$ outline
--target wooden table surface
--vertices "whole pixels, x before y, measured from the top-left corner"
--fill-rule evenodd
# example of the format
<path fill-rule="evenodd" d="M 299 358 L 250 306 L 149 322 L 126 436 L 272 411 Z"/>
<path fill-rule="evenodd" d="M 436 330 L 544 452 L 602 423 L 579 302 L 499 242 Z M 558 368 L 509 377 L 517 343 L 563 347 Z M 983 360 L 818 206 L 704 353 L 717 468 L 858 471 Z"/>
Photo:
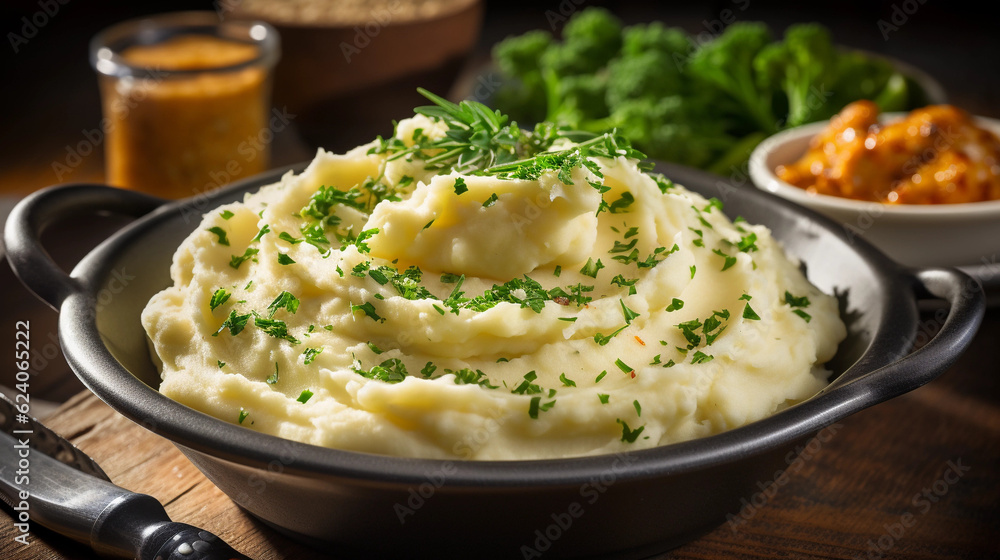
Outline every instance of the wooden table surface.
<path fill-rule="evenodd" d="M 996 366 L 1000 361 L 1000 313 L 990 312 L 970 351 L 944 376 L 913 392 L 854 415 L 837 424 L 827 442 L 803 455 L 802 467 L 779 489 L 746 497 L 750 506 L 735 514 L 740 522 L 727 522 L 700 539 L 661 556 L 665 558 L 1000 558 L 1000 383 Z M 203 527 L 222 537 L 240 551 L 255 559 L 312 559 L 326 556 L 288 540 L 246 514 L 209 482 L 169 442 L 122 417 L 86 391 L 66 402 L 48 421 L 48 426 L 65 435 L 99 462 L 115 483 L 131 490 L 151 494 L 163 503 L 172 519 Z M 7 508 L 0 515 L 0 558 L 21 559 L 95 558 L 85 547 L 33 525 L 28 548 L 12 540 L 16 534 Z"/>

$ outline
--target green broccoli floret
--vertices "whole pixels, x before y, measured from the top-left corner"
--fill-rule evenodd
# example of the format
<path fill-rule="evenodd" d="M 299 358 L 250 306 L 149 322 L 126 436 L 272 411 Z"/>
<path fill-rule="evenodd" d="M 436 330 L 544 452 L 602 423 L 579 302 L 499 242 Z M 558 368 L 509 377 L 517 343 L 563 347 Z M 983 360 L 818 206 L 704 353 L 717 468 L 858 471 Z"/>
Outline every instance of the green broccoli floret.
<path fill-rule="evenodd" d="M 522 122 L 537 122 L 544 119 L 547 111 L 546 102 L 546 91 L 539 60 L 553 46 L 553 40 L 550 34 L 544 31 L 530 31 L 522 35 L 509 37 L 494 46 L 492 52 L 493 58 L 503 75 L 501 85 L 495 94 L 492 104 L 516 120 Z"/>
<path fill-rule="evenodd" d="M 564 28 L 562 36 L 565 45 L 588 61 L 590 67 L 589 71 L 594 71 L 602 67 L 614 57 L 618 55 L 622 45 L 622 24 L 612 13 L 604 9 L 591 7 L 578 12 L 571 17 Z"/>
<path fill-rule="evenodd" d="M 772 40 L 770 33 L 765 24 L 756 22 L 738 22 L 731 25 L 718 37 L 712 41 L 705 43 L 693 54 L 687 67 L 687 71 L 722 90 L 742 107 L 746 114 L 758 129 L 770 132 L 776 131 L 778 126 L 771 107 L 771 93 L 769 89 L 761 90 L 755 78 L 753 64 L 754 57 Z"/>
<path fill-rule="evenodd" d="M 551 34 L 545 31 L 534 30 L 519 36 L 512 36 L 508 37 L 494 46 L 492 50 L 492 56 L 499 69 L 507 76 L 522 79 L 526 76 L 539 73 L 539 61 L 545 51 L 552 45 L 553 41 Z"/>
<path fill-rule="evenodd" d="M 607 124 L 616 127 L 628 135 L 634 146 L 652 157 L 695 167 L 705 167 L 717 158 L 735 141 L 725 130 L 725 123 L 709 106 L 694 98 L 676 95 L 672 95 L 657 99 L 645 97 L 624 102 L 614 110 Z"/>
<path fill-rule="evenodd" d="M 551 107 L 546 120 L 579 128 L 582 122 L 602 118 L 608 115 L 608 107 L 605 101 L 607 80 L 603 74 L 589 74 L 565 77 L 557 83 L 559 103 Z"/>
<path fill-rule="evenodd" d="M 658 20 L 647 24 L 642 24 L 631 26 L 625 29 L 623 33 L 622 55 L 626 57 L 640 55 L 644 53 L 654 51 L 668 55 L 676 62 L 674 55 L 680 55 L 685 58 L 694 45 L 686 33 L 681 28 L 668 27 Z"/>
<path fill-rule="evenodd" d="M 787 98 L 788 111 L 787 126 L 795 126 L 828 117 L 836 111 L 829 99 L 832 94 L 830 90 L 837 81 L 836 55 L 829 32 L 825 27 L 817 24 L 799 24 L 788 27 L 783 41 L 769 45 L 758 54 L 753 63 L 759 82 L 774 91 L 779 88 Z"/>
<path fill-rule="evenodd" d="M 833 110 L 838 111 L 852 101 L 860 99 L 870 99 L 875 101 L 882 111 L 902 111 L 910 108 L 910 85 L 904 76 L 895 71 L 891 63 L 884 59 L 872 57 L 857 51 L 847 51 L 838 54 L 837 65 L 838 76 L 836 85 L 832 88 L 834 96 L 829 100 Z"/>
<path fill-rule="evenodd" d="M 613 109 L 627 101 L 637 99 L 655 99 L 680 93 L 685 85 L 680 71 L 671 56 L 658 51 L 650 51 L 638 55 L 626 56 L 613 60 L 608 66 L 607 105 Z"/>

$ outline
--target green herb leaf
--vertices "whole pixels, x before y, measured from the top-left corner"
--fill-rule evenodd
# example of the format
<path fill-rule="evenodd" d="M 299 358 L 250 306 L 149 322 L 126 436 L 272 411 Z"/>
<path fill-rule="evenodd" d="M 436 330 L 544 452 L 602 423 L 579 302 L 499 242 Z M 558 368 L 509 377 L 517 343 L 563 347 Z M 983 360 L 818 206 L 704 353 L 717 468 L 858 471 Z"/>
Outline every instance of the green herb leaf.
<path fill-rule="evenodd" d="M 588 258 L 588 261 L 580 271 L 583 274 L 592 278 L 596 278 L 599 271 L 605 267 L 599 258 L 595 263 L 592 258 Z"/>
<path fill-rule="evenodd" d="M 284 253 L 279 252 L 277 260 L 280 265 L 288 265 L 297 263 L 291 257 Z"/>
<path fill-rule="evenodd" d="M 224 304 L 231 297 L 231 293 L 223 288 L 218 288 L 213 294 L 210 300 L 210 309 L 213 311 L 218 307 Z"/>
<path fill-rule="evenodd" d="M 714 359 L 714 356 L 706 354 L 699 350 L 700 351 L 696 351 L 692 357 L 691 362 L 693 364 L 706 363 Z"/>
<path fill-rule="evenodd" d="M 454 182 L 454 191 L 456 195 L 460 195 L 468 191 L 468 188 L 463 177 L 457 177 Z"/>
<path fill-rule="evenodd" d="M 619 419 L 618 422 L 621 423 L 623 429 L 622 434 L 621 441 L 628 443 L 634 443 L 637 439 L 644 429 L 644 425 L 634 430 L 631 430 L 628 425 L 625 421 Z"/>
<path fill-rule="evenodd" d="M 290 313 L 295 314 L 300 304 L 299 300 L 292 294 L 286 291 L 282 291 L 267 307 L 268 314 L 268 318 L 272 318 L 277 310 L 284 308 Z"/>
<path fill-rule="evenodd" d="M 245 327 L 251 315 L 250 314 L 242 315 L 238 315 L 235 310 L 231 310 L 230 314 L 228 317 L 213 335 L 216 336 L 225 329 L 228 328 L 232 336 L 238 335 Z"/>
<path fill-rule="evenodd" d="M 238 424 L 242 424 L 249 414 L 248 410 L 247 412 L 243 407 L 241 407 L 238 416 Z"/>
<path fill-rule="evenodd" d="M 296 400 L 301 403 L 305 403 L 315 394 L 309 389 L 304 389 Z"/>
<path fill-rule="evenodd" d="M 365 302 L 364 304 L 358 305 L 351 304 L 350 308 L 352 313 L 360 310 L 373 320 L 380 322 L 385 322 L 385 319 L 378 315 L 374 306 L 371 302 Z M 445 314 L 442 310 L 435 305 L 435 307 L 441 314 Z"/>
<path fill-rule="evenodd" d="M 565 387 L 566 386 L 576 387 L 577 386 L 575 382 L 576 381 L 571 380 L 566 377 L 565 373 L 561 373 L 559 378 Z"/>
<path fill-rule="evenodd" d="M 631 324 L 631 321 L 640 315 L 640 314 L 628 308 L 620 298 L 620 304 L 626 323 L 627 324 Z"/>
<path fill-rule="evenodd" d="M 253 258 L 259 251 L 258 249 L 254 248 L 247 248 L 242 256 L 235 255 L 231 255 L 230 266 L 235 269 L 239 269 L 242 263 Z"/>
<path fill-rule="evenodd" d="M 724 258 L 725 260 L 724 264 L 721 270 L 724 271 L 735 265 L 737 261 L 736 257 L 730 256 L 725 253 L 719 249 L 714 249 L 712 252 Z"/>
<path fill-rule="evenodd" d="M 312 363 L 319 354 L 322 353 L 323 349 L 322 347 L 318 348 L 306 348 L 302 355 L 304 356 L 304 365 L 308 365 Z"/>
<path fill-rule="evenodd" d="M 749 301 L 745 306 L 742 315 L 743 318 L 749 320 L 760 320 L 759 316 L 751 307 Z"/>
<path fill-rule="evenodd" d="M 608 404 L 610 395 L 606 394 L 600 394 L 599 392 L 598 397 L 599 399 L 602 404 Z"/>
<path fill-rule="evenodd" d="M 684 305 L 683 301 L 677 298 L 672 298 L 671 304 L 666 307 L 665 310 L 667 312 L 671 312 L 676 311 L 682 309 Z"/>
<path fill-rule="evenodd" d="M 273 374 L 269 375 L 266 380 L 266 384 L 273 385 L 277 383 L 279 378 L 279 366 L 277 362 L 275 364 L 275 370 Z"/>
<path fill-rule="evenodd" d="M 207 229 L 207 231 L 211 232 L 217 236 L 217 241 L 220 245 L 229 246 L 230 244 L 229 240 L 228 240 L 226 231 L 220 227 L 215 226 Z"/>
<path fill-rule="evenodd" d="M 225 210 L 220 213 L 220 215 L 224 220 L 228 220 L 234 216 L 235 214 L 229 210 Z"/>
<path fill-rule="evenodd" d="M 484 202 L 482 206 L 487 208 L 493 206 L 498 200 L 498 196 L 496 193 L 492 193 L 490 197 L 485 201 Z"/>

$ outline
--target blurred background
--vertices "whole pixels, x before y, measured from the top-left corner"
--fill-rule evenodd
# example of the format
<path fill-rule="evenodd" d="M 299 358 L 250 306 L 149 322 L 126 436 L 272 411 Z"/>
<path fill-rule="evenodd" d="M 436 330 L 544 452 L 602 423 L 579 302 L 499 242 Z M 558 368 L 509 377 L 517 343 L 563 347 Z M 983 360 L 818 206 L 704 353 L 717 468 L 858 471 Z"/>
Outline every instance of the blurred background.
<path fill-rule="evenodd" d="M 295 2 L 308 17 L 283 15 L 280 2 L 244 0 L 126 1 L 122 0 L 7 0 L 0 7 L 0 24 L 7 44 L 0 47 L 4 81 L 0 93 L 4 127 L 0 140 L 0 216 L 21 196 L 48 185 L 72 182 L 105 182 L 104 145 L 100 137 L 101 103 L 97 77 L 88 60 L 88 43 L 96 33 L 114 23 L 144 15 L 183 10 L 210 10 L 223 19 L 240 16 L 268 18 L 279 30 L 284 47 L 276 75 L 273 107 L 289 114 L 287 126 L 273 129 L 271 168 L 307 161 L 319 146 L 340 151 L 392 131 L 391 120 L 409 116 L 411 107 L 425 103 L 415 90 L 418 85 L 446 95 L 476 90 L 478 73 L 489 60 L 491 46 L 509 36 L 540 28 L 558 35 L 568 15 L 588 6 L 604 6 L 627 24 L 659 20 L 693 34 L 718 35 L 730 13 L 739 21 L 763 21 L 778 38 L 787 26 L 800 22 L 818 22 L 830 29 L 835 43 L 889 56 L 923 70 L 944 86 L 950 102 L 976 114 L 1000 118 L 1000 73 L 996 69 L 1000 48 L 995 29 L 996 13 L 984 12 L 980 3 L 925 0 L 842 1 L 835 4 L 760 0 L 732 0 L 709 2 L 614 2 L 567 0 L 561 2 L 446 0 L 364 2 L 357 0 Z M 59 402 L 83 389 L 64 364 L 55 339 L 56 315 L 23 289 L 5 265 L 0 268 L 0 306 L 3 310 L 2 336 L 13 338 L 14 320 L 29 319 L 37 346 L 33 398 Z M 80 216 L 81 223 L 58 226 L 46 235 L 47 246 L 56 258 L 67 266 L 123 221 L 109 216 Z M 395 20 L 382 25 L 379 7 L 392 8 Z M 0 384 L 11 384 L 10 372 L 0 374 Z"/>

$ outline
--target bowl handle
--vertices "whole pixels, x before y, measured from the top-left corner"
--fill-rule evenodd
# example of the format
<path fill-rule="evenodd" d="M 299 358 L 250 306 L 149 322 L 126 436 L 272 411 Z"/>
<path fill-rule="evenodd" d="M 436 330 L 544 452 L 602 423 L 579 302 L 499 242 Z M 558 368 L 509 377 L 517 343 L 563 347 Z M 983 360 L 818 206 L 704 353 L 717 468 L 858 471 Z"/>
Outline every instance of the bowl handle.
<path fill-rule="evenodd" d="M 857 389 L 864 388 L 864 393 L 860 396 L 867 406 L 895 397 L 918 388 L 937 377 L 953 364 L 972 342 L 985 313 L 985 297 L 981 287 L 974 279 L 959 270 L 951 268 L 928 268 L 914 271 L 915 294 L 918 300 L 934 299 L 947 301 L 951 307 L 936 336 L 920 348 L 877 370 L 857 378 L 836 381 L 823 392 L 827 393 L 840 386 L 848 387 L 852 385 Z"/>
<path fill-rule="evenodd" d="M 70 295 L 81 290 L 80 282 L 66 273 L 56 264 L 42 246 L 40 236 L 50 224 L 70 216 L 88 212 L 105 211 L 138 218 L 154 210 L 168 201 L 134 191 L 94 184 L 72 184 L 45 188 L 26 197 L 15 206 L 8 217 L 4 231 L 4 240 L 8 260 L 16 276 L 37 296 L 58 311 L 63 301 Z"/>

